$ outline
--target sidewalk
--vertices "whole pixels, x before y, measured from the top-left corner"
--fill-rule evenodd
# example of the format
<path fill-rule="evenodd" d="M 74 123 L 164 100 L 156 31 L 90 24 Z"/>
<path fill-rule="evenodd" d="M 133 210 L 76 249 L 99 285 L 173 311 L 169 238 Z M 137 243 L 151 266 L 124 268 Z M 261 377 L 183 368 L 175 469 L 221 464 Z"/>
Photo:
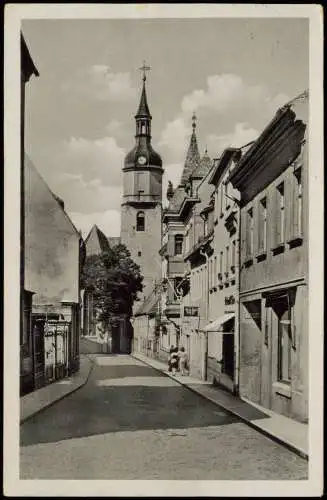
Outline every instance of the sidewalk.
<path fill-rule="evenodd" d="M 59 400 L 72 393 L 87 383 L 87 381 L 92 368 L 92 362 L 86 355 L 80 355 L 80 371 L 69 377 L 65 378 L 34 391 L 20 398 L 20 423 L 22 423 L 32 416 L 50 406 Z"/>
<path fill-rule="evenodd" d="M 173 375 L 167 371 L 167 365 L 157 360 L 150 358 L 138 353 L 133 353 L 132 356 L 173 379 L 177 382 L 187 387 L 194 392 L 202 396 L 221 407 L 261 433 L 285 446 L 302 457 L 308 459 L 308 425 L 301 423 L 289 418 L 285 417 L 244 399 L 241 399 L 224 390 L 214 386 L 210 382 L 199 380 L 189 376 Z"/>

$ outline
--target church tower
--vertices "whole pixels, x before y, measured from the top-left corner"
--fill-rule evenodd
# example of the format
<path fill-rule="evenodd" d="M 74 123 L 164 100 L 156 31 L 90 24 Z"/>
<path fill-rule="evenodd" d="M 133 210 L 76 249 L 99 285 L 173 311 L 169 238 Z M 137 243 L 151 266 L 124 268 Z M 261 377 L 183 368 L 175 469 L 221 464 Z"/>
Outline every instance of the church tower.
<path fill-rule="evenodd" d="M 161 222 L 162 212 L 162 182 L 163 170 L 161 157 L 154 150 L 151 145 L 151 122 L 152 118 L 149 109 L 146 92 L 146 70 L 151 69 L 145 65 L 141 68 L 143 72 L 143 84 L 139 106 L 135 117 L 136 131 L 134 148 L 125 156 L 123 171 L 123 200 L 121 206 L 121 242 L 130 250 L 132 259 L 140 266 L 143 277 L 143 295 L 146 296 L 151 290 L 151 285 L 161 277 L 161 264 L 158 253 L 161 245 L 162 226 Z"/>

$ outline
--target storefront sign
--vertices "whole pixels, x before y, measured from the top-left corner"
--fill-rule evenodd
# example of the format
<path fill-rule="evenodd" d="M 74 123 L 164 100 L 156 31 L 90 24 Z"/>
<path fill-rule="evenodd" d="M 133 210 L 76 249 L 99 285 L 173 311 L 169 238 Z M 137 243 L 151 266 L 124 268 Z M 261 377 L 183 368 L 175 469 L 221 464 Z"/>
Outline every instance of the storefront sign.
<path fill-rule="evenodd" d="M 198 307 L 192 306 L 185 306 L 184 309 L 184 316 L 187 317 L 191 317 L 198 316 Z"/>

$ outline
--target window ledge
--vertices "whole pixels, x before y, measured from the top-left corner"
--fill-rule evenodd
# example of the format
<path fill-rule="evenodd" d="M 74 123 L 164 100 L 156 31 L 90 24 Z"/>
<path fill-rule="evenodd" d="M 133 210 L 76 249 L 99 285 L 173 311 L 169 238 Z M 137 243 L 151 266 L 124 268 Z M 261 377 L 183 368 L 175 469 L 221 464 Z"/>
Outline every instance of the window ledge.
<path fill-rule="evenodd" d="M 281 253 L 284 252 L 285 248 L 285 244 L 286 243 L 282 242 L 278 244 L 274 247 L 272 249 L 273 254 L 276 255 Z"/>
<path fill-rule="evenodd" d="M 256 254 L 256 258 L 258 262 L 265 260 L 267 257 L 267 251 L 265 250 L 258 250 L 260 251 Z"/>
<path fill-rule="evenodd" d="M 288 398 L 291 399 L 291 388 L 290 384 L 281 382 L 277 382 L 273 383 L 273 388 L 276 393 L 280 395 Z"/>
<path fill-rule="evenodd" d="M 287 245 L 288 244 L 290 248 L 295 248 L 293 247 L 301 246 L 303 242 L 303 237 L 299 235 L 291 238 L 287 241 Z"/>

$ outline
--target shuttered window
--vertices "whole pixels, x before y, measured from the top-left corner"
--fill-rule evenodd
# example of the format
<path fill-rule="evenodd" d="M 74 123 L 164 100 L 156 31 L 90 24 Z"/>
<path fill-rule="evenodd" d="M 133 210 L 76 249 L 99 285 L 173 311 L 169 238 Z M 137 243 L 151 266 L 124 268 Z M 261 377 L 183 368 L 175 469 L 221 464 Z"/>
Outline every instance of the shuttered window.
<path fill-rule="evenodd" d="M 276 187 L 277 200 L 276 198 L 277 203 L 276 210 L 277 214 L 276 223 L 276 244 L 284 243 L 285 233 L 285 189 L 284 182 L 283 182 Z"/>
<path fill-rule="evenodd" d="M 303 230 L 303 204 L 302 181 L 302 172 L 300 167 L 294 172 L 295 184 L 295 188 L 293 210 L 293 221 L 294 231 L 293 233 L 294 237 L 302 236 Z"/>
<path fill-rule="evenodd" d="M 250 258 L 253 256 L 254 246 L 254 222 L 253 211 L 253 207 L 252 207 L 247 211 L 246 230 L 246 258 Z"/>
<path fill-rule="evenodd" d="M 265 197 L 259 201 L 258 225 L 258 242 L 259 252 L 265 252 L 267 247 L 267 198 Z"/>

